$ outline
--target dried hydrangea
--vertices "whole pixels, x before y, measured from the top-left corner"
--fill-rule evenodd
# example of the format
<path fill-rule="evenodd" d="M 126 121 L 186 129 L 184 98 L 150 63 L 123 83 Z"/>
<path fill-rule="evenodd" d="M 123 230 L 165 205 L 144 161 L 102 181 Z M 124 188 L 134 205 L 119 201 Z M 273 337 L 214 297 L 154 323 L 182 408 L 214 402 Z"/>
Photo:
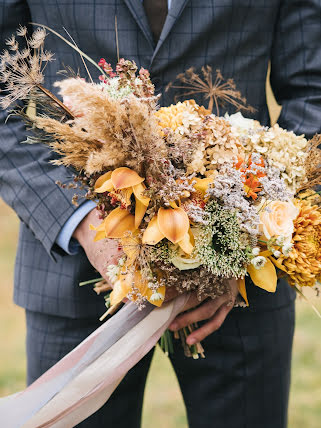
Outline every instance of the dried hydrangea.
<path fill-rule="evenodd" d="M 196 171 L 206 175 L 207 172 L 218 169 L 220 166 L 228 161 L 237 159 L 237 157 L 243 153 L 242 146 L 238 140 L 231 131 L 231 125 L 223 118 L 212 115 L 205 119 L 205 127 L 206 134 L 205 149 L 203 155 L 203 166 L 202 170 L 198 170 Z"/>
<path fill-rule="evenodd" d="M 282 128 L 277 124 L 270 128 L 260 126 L 256 121 L 250 119 L 240 118 L 240 112 L 237 118 L 232 115 L 227 118 L 233 126 L 233 133 L 241 139 L 246 154 L 257 152 L 269 159 L 269 165 L 276 168 L 281 172 L 281 176 L 285 181 L 286 184 L 294 193 L 303 181 L 304 183 L 306 171 L 304 166 L 307 155 L 306 150 L 309 143 L 303 135 L 297 136 L 292 131 L 288 131 Z"/>
<path fill-rule="evenodd" d="M 182 103 L 180 102 L 173 106 L 160 109 L 156 114 L 159 119 L 161 128 L 170 128 L 175 134 L 179 136 L 173 143 L 177 143 L 181 152 L 185 153 L 185 164 L 187 167 L 187 173 L 200 173 L 204 175 L 208 175 L 226 161 L 232 159 L 236 159 L 238 155 L 242 153 L 242 145 L 231 131 L 231 125 L 223 118 L 214 116 L 209 114 L 209 111 L 197 105 L 193 99 Z"/>

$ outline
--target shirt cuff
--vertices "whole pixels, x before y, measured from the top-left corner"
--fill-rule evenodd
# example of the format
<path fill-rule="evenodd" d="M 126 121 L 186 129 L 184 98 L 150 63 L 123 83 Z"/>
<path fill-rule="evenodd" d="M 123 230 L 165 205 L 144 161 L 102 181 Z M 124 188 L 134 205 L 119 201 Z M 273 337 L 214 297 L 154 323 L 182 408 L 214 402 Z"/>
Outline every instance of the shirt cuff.
<path fill-rule="evenodd" d="M 66 253 L 70 255 L 74 255 L 78 253 L 80 245 L 76 239 L 72 238 L 73 233 L 77 227 L 87 214 L 95 208 L 96 204 L 92 201 L 86 201 L 78 208 L 66 222 L 60 232 L 56 240 L 57 245 L 63 249 Z"/>

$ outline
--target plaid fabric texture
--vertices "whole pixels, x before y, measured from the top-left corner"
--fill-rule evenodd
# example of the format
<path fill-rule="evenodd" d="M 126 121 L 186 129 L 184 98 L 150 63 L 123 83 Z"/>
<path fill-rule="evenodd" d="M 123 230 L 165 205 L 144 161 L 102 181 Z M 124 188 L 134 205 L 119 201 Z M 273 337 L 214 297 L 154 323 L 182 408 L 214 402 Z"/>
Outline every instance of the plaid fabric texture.
<path fill-rule="evenodd" d="M 290 379 L 290 367 L 294 319 L 294 303 L 280 309 L 258 313 L 237 309 L 230 313 L 220 329 L 204 340 L 206 358 L 195 361 L 184 356 L 180 341 L 174 341 L 175 352 L 171 358 L 184 398 L 190 428 L 287 428 L 287 408 Z M 32 382 L 79 343 L 98 326 L 98 322 L 88 319 L 70 319 L 27 311 L 28 383 Z M 105 405 L 93 415 L 80 424 L 77 428 L 140 428 L 143 393 L 152 355 L 152 351 L 136 365 L 127 375 Z"/>
<path fill-rule="evenodd" d="M 269 60 L 272 64 L 271 81 L 278 100 L 283 106 L 279 124 L 300 133 L 310 135 L 321 130 L 321 28 L 320 23 L 321 5 L 319 0 L 300 1 L 296 0 L 174 0 L 157 45 L 154 45 L 141 0 L 1 0 L 0 5 L 0 49 L 5 47 L 5 39 L 11 35 L 19 25 L 31 22 L 46 24 L 62 34 L 65 26 L 80 48 L 97 61 L 103 56 L 114 65 L 116 60 L 115 16 L 117 15 L 120 56 L 134 60 L 150 70 L 157 92 L 161 92 L 175 76 L 193 65 L 197 71 L 207 64 L 222 71 L 225 78 L 233 78 L 238 88 L 256 110 L 252 116 L 267 125 L 269 118 L 266 103 L 265 82 Z M 6 114 L 2 112 L 0 124 L 0 195 L 16 212 L 22 223 L 16 264 L 15 287 L 15 302 L 29 310 L 70 317 L 84 317 L 97 316 L 103 309 L 102 300 L 88 288 L 79 289 L 77 282 L 96 276 L 83 252 L 75 256 L 59 253 L 55 240 L 65 222 L 75 209 L 71 203 L 72 191 L 63 190 L 55 185 L 55 180 L 70 181 L 71 171 L 53 166 L 48 161 L 54 156 L 45 146 L 20 144 L 25 138 L 24 124 L 12 118 L 4 125 Z M 85 76 L 85 71 L 79 55 L 55 36 L 48 35 L 46 48 L 55 52 L 56 60 L 46 68 L 46 85 L 51 89 L 57 73 L 66 64 Z M 253 308 L 266 308 L 279 307 L 289 302 L 293 297 L 285 285 L 279 288 L 279 292 L 265 300 L 265 295 L 250 302 Z M 173 102 L 176 93 L 172 90 L 163 95 L 160 103 L 167 105 Z M 94 77 L 97 70 L 89 66 Z M 203 103 L 202 97 L 195 96 L 198 102 Z"/>

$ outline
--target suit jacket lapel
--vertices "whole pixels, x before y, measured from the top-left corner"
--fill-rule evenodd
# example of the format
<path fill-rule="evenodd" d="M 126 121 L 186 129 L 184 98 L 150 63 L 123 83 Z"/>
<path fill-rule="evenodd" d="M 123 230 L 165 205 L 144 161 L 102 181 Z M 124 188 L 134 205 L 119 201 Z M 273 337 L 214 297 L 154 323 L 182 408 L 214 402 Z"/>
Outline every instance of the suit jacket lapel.
<path fill-rule="evenodd" d="M 172 4 L 167 16 L 158 42 L 153 55 L 152 60 L 153 62 L 153 60 L 163 43 L 173 27 L 175 23 L 180 16 L 186 5 L 189 0 L 172 0 Z"/>
<path fill-rule="evenodd" d="M 153 41 L 153 38 L 145 12 L 143 5 L 143 2 L 140 0 L 124 0 L 129 9 L 140 28 L 143 33 L 153 49 L 155 48 L 155 45 Z"/>

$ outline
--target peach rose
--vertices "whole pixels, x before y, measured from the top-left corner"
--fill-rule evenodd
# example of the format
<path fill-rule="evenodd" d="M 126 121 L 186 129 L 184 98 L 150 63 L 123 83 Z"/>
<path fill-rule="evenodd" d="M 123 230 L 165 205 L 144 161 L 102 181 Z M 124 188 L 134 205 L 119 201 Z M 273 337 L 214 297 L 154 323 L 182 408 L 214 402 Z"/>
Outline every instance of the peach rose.
<path fill-rule="evenodd" d="M 261 220 L 260 229 L 264 235 L 267 240 L 271 239 L 273 237 L 282 237 L 286 240 L 291 240 L 294 230 L 294 226 L 293 221 L 298 215 L 300 210 L 290 201 L 274 201 L 270 202 L 266 202 L 265 206 L 260 213 L 260 222 Z"/>

